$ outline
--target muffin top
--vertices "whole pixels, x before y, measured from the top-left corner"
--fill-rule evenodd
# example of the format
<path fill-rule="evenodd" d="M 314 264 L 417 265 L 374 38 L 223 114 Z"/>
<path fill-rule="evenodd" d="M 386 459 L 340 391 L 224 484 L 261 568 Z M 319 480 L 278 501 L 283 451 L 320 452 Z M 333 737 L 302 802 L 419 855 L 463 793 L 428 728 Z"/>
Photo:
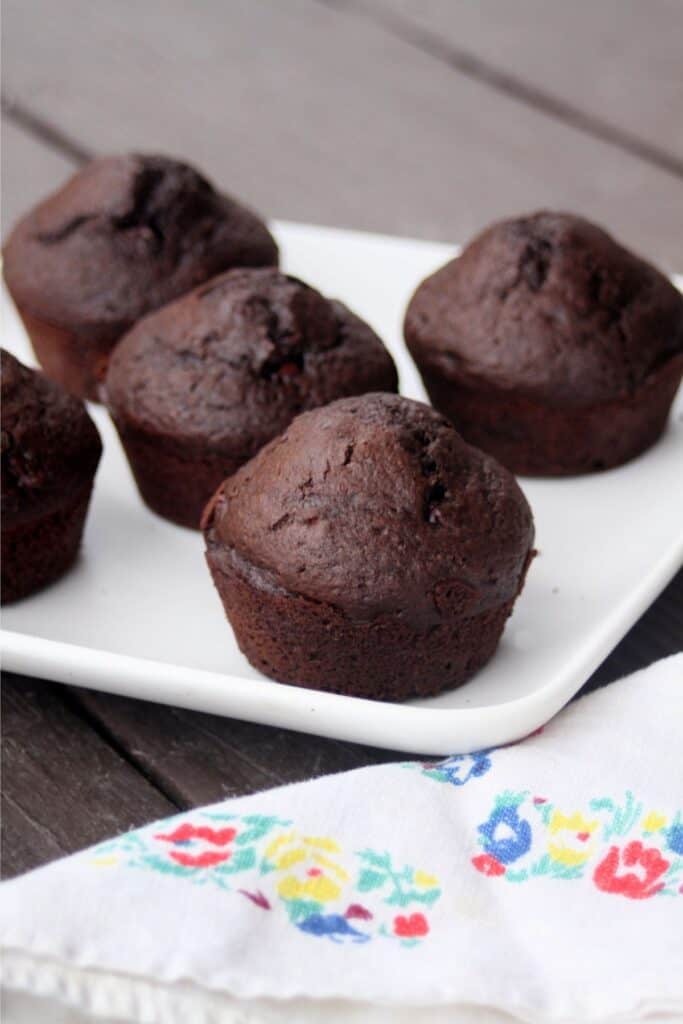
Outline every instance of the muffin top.
<path fill-rule="evenodd" d="M 480 612 L 515 597 L 530 555 L 534 534 L 531 510 L 512 475 L 488 455 L 467 445 L 449 422 L 430 407 L 396 395 L 368 394 L 358 398 L 346 398 L 297 417 L 285 432 L 222 484 L 204 513 L 203 529 L 216 566 L 223 560 L 258 586 L 283 591 L 330 604 L 356 619 L 372 619 L 385 614 L 405 614 L 417 625 Z"/>
<path fill-rule="evenodd" d="M 609 234 L 582 218 L 562 213 L 540 212 L 530 216 L 498 222 L 473 240 L 458 257 L 421 283 L 409 305 L 405 322 L 406 342 L 422 369 L 471 387 L 512 390 L 526 396 L 567 405 L 585 405 L 631 395 L 660 364 L 683 350 L 683 297 L 662 273 L 618 244 Z"/>
<path fill-rule="evenodd" d="M 100 342 L 114 341 L 147 311 L 155 309 L 231 266 L 278 264 L 277 248 L 265 225 L 254 213 L 218 191 L 189 165 L 160 156 L 126 155 L 94 160 L 22 219 L 14 229 L 4 250 L 4 269 L 8 286 L 17 304 L 33 316 Z"/>
<path fill-rule="evenodd" d="M 98 432 L 82 401 L 68 394 L 42 374 L 23 365 L 3 348 L 0 352 L 2 513 L 4 525 L 43 513 L 58 505 L 70 492 L 83 485 L 94 475 L 101 453 L 101 444 Z"/>
<path fill-rule="evenodd" d="M 120 427 L 128 424 L 195 448 L 199 454 L 208 449 L 243 461 L 286 427 L 300 411 L 322 405 L 336 398 L 372 390 L 397 390 L 397 374 L 390 356 L 372 329 L 337 301 L 327 299 L 306 284 L 271 268 L 233 270 L 216 278 L 137 324 L 115 349 L 106 380 L 106 402 Z"/>

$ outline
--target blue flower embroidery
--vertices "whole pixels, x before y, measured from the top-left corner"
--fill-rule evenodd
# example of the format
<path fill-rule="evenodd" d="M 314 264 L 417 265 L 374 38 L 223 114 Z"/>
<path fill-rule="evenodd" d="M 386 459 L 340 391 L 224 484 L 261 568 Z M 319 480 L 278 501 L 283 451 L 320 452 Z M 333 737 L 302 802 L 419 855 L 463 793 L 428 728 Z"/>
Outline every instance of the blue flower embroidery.
<path fill-rule="evenodd" d="M 446 782 L 456 786 L 464 785 L 473 778 L 479 777 L 487 773 L 492 766 L 488 751 L 483 750 L 464 755 L 454 755 L 441 762 L 424 766 L 425 772 L 439 781 Z"/>
<path fill-rule="evenodd" d="M 674 823 L 666 832 L 667 838 L 667 845 L 670 850 L 676 854 L 683 855 L 683 824 Z"/>
<path fill-rule="evenodd" d="M 341 942 L 345 938 L 350 938 L 352 942 L 365 942 L 369 940 L 370 936 L 352 927 L 343 916 L 336 914 L 323 915 L 319 913 L 309 915 L 304 920 L 297 923 L 297 927 L 302 931 L 316 936 L 327 937 L 336 942 Z"/>
<path fill-rule="evenodd" d="M 478 826 L 478 830 L 483 838 L 483 844 L 486 852 L 503 864 L 509 864 L 520 858 L 530 850 L 532 842 L 532 834 L 530 825 L 526 820 L 519 817 L 517 806 L 509 804 L 501 804 L 495 808 L 486 822 Z M 503 835 L 496 835 L 502 831 Z"/>

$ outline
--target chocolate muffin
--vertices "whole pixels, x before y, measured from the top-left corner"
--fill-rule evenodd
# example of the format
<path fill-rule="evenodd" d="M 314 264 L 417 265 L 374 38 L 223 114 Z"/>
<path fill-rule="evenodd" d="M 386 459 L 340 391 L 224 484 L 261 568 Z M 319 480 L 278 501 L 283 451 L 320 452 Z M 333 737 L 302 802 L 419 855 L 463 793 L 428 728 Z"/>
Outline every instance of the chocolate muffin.
<path fill-rule="evenodd" d="M 544 212 L 495 224 L 468 245 L 461 255 L 421 283 L 408 306 L 404 335 L 434 405 L 448 416 L 467 440 L 491 453 L 516 473 L 538 475 L 576 474 L 616 466 L 636 456 L 655 442 L 664 428 L 683 370 L 683 297 L 665 276 L 590 222 L 568 214 Z"/>
<path fill-rule="evenodd" d="M 329 300 L 297 279 L 269 268 L 232 270 L 141 321 L 121 342 L 112 356 L 106 380 L 106 399 L 143 499 L 156 512 L 183 525 L 198 528 L 203 507 L 222 481 L 250 458 L 265 444 L 282 431 L 298 413 L 338 398 L 374 390 L 397 390 L 397 374 L 391 357 L 371 328 L 337 301 Z"/>
<path fill-rule="evenodd" d="M 1 408 L 2 542 L 1 603 L 11 602 L 30 594 L 62 575 L 74 562 L 79 548 L 94 478 L 101 453 L 101 444 L 97 430 L 80 400 L 67 394 L 42 374 L 26 367 L 5 350 L 0 350 Z"/>
<path fill-rule="evenodd" d="M 3 258 L 7 284 L 30 336 L 38 359 L 48 375 L 72 392 L 96 401 L 110 352 L 118 340 L 138 319 L 220 272 L 236 266 L 278 265 L 278 249 L 262 220 L 235 200 L 217 192 L 208 181 L 187 164 L 159 156 L 126 155 L 94 160 L 21 220 L 8 239 Z"/>
<path fill-rule="evenodd" d="M 532 555 L 534 530 L 531 511 L 513 476 L 492 458 L 465 443 L 447 419 L 426 405 L 393 395 L 369 394 L 341 400 L 297 417 L 289 428 L 223 484 L 205 510 L 202 522 L 210 571 L 242 651 L 256 668 L 282 682 L 361 697 L 387 700 L 432 695 L 463 683 L 492 656 L 522 584 Z"/>

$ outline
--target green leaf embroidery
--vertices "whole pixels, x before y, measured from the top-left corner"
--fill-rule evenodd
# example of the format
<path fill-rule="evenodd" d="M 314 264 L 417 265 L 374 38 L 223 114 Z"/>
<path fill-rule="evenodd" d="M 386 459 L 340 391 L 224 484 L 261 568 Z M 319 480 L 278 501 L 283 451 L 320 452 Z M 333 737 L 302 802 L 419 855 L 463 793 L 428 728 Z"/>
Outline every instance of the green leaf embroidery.
<path fill-rule="evenodd" d="M 635 801 L 633 793 L 627 789 L 623 806 L 620 806 L 610 799 L 606 798 L 590 800 L 590 806 L 592 810 L 599 811 L 605 810 L 611 813 L 611 819 L 603 824 L 603 840 L 608 841 L 615 835 L 620 836 L 628 834 L 643 814 L 643 803 Z"/>
<path fill-rule="evenodd" d="M 434 888 L 426 891 L 416 891 L 414 898 L 418 901 L 429 906 L 436 902 L 439 898 L 441 894 L 441 890 L 438 888 Z"/>
<path fill-rule="evenodd" d="M 191 877 L 196 874 L 199 869 L 187 867 L 176 863 L 162 856 L 151 853 L 145 853 L 136 861 L 131 861 L 130 866 L 151 868 L 162 873 Z"/>
<path fill-rule="evenodd" d="M 554 805 L 549 803 L 542 804 L 534 804 L 532 805 L 536 811 L 540 816 L 542 822 L 546 827 L 549 825 L 550 819 L 554 809 Z"/>
<path fill-rule="evenodd" d="M 550 856 L 546 852 L 538 861 L 531 865 L 530 870 L 531 874 L 536 876 L 538 875 L 547 874 L 550 872 L 551 862 Z"/>
<path fill-rule="evenodd" d="M 515 792 L 507 790 L 495 797 L 495 808 L 497 809 L 502 806 L 518 806 L 525 801 L 530 794 L 530 790 Z"/>
<path fill-rule="evenodd" d="M 220 874 L 232 874 L 253 868 L 256 863 L 256 853 L 253 847 L 246 847 L 248 848 L 237 849 L 229 861 L 216 867 L 214 871 Z"/>
<path fill-rule="evenodd" d="M 235 839 L 235 843 L 239 845 L 245 845 L 257 841 L 267 835 L 275 826 L 287 826 L 292 823 L 274 816 L 248 815 L 241 819 L 248 827 L 246 830 L 239 832 Z"/>
<path fill-rule="evenodd" d="M 394 888 L 391 894 L 384 902 L 388 904 L 403 907 L 413 902 L 421 903 L 429 906 L 439 897 L 440 893 L 439 889 L 424 891 L 413 889 L 402 889 Z"/>
<path fill-rule="evenodd" d="M 381 854 L 368 849 L 357 852 L 358 857 L 362 860 L 375 867 L 389 870 L 391 861 L 388 851 Z"/>
<path fill-rule="evenodd" d="M 319 913 L 323 909 L 323 905 L 318 901 L 299 899 L 294 899 L 285 901 L 286 910 L 291 921 L 294 923 L 311 915 Z"/>
<path fill-rule="evenodd" d="M 386 881 L 386 874 L 366 868 L 361 871 L 358 880 L 357 887 L 360 892 L 367 892 L 382 887 Z"/>

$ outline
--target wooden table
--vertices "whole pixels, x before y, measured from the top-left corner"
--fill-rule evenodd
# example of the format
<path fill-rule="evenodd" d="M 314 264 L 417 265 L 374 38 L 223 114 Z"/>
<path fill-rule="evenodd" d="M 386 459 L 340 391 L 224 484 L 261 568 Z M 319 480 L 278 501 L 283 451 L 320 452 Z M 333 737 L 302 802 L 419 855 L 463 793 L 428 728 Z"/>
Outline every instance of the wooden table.
<path fill-rule="evenodd" d="M 3 229 L 93 153 L 127 150 L 164 151 L 189 158 L 217 181 L 270 216 L 459 242 L 496 217 L 546 206 L 576 210 L 596 219 L 668 270 L 683 269 L 683 6 L 676 0 L 598 0 L 566 4 L 535 0 L 211 0 L 4 0 Z M 182 807 L 391 758 L 390 753 L 7 675 L 3 686 L 3 869 L 6 877 Z M 671 585 L 597 672 L 589 685 L 600 685 L 683 646 L 683 573 Z"/>

